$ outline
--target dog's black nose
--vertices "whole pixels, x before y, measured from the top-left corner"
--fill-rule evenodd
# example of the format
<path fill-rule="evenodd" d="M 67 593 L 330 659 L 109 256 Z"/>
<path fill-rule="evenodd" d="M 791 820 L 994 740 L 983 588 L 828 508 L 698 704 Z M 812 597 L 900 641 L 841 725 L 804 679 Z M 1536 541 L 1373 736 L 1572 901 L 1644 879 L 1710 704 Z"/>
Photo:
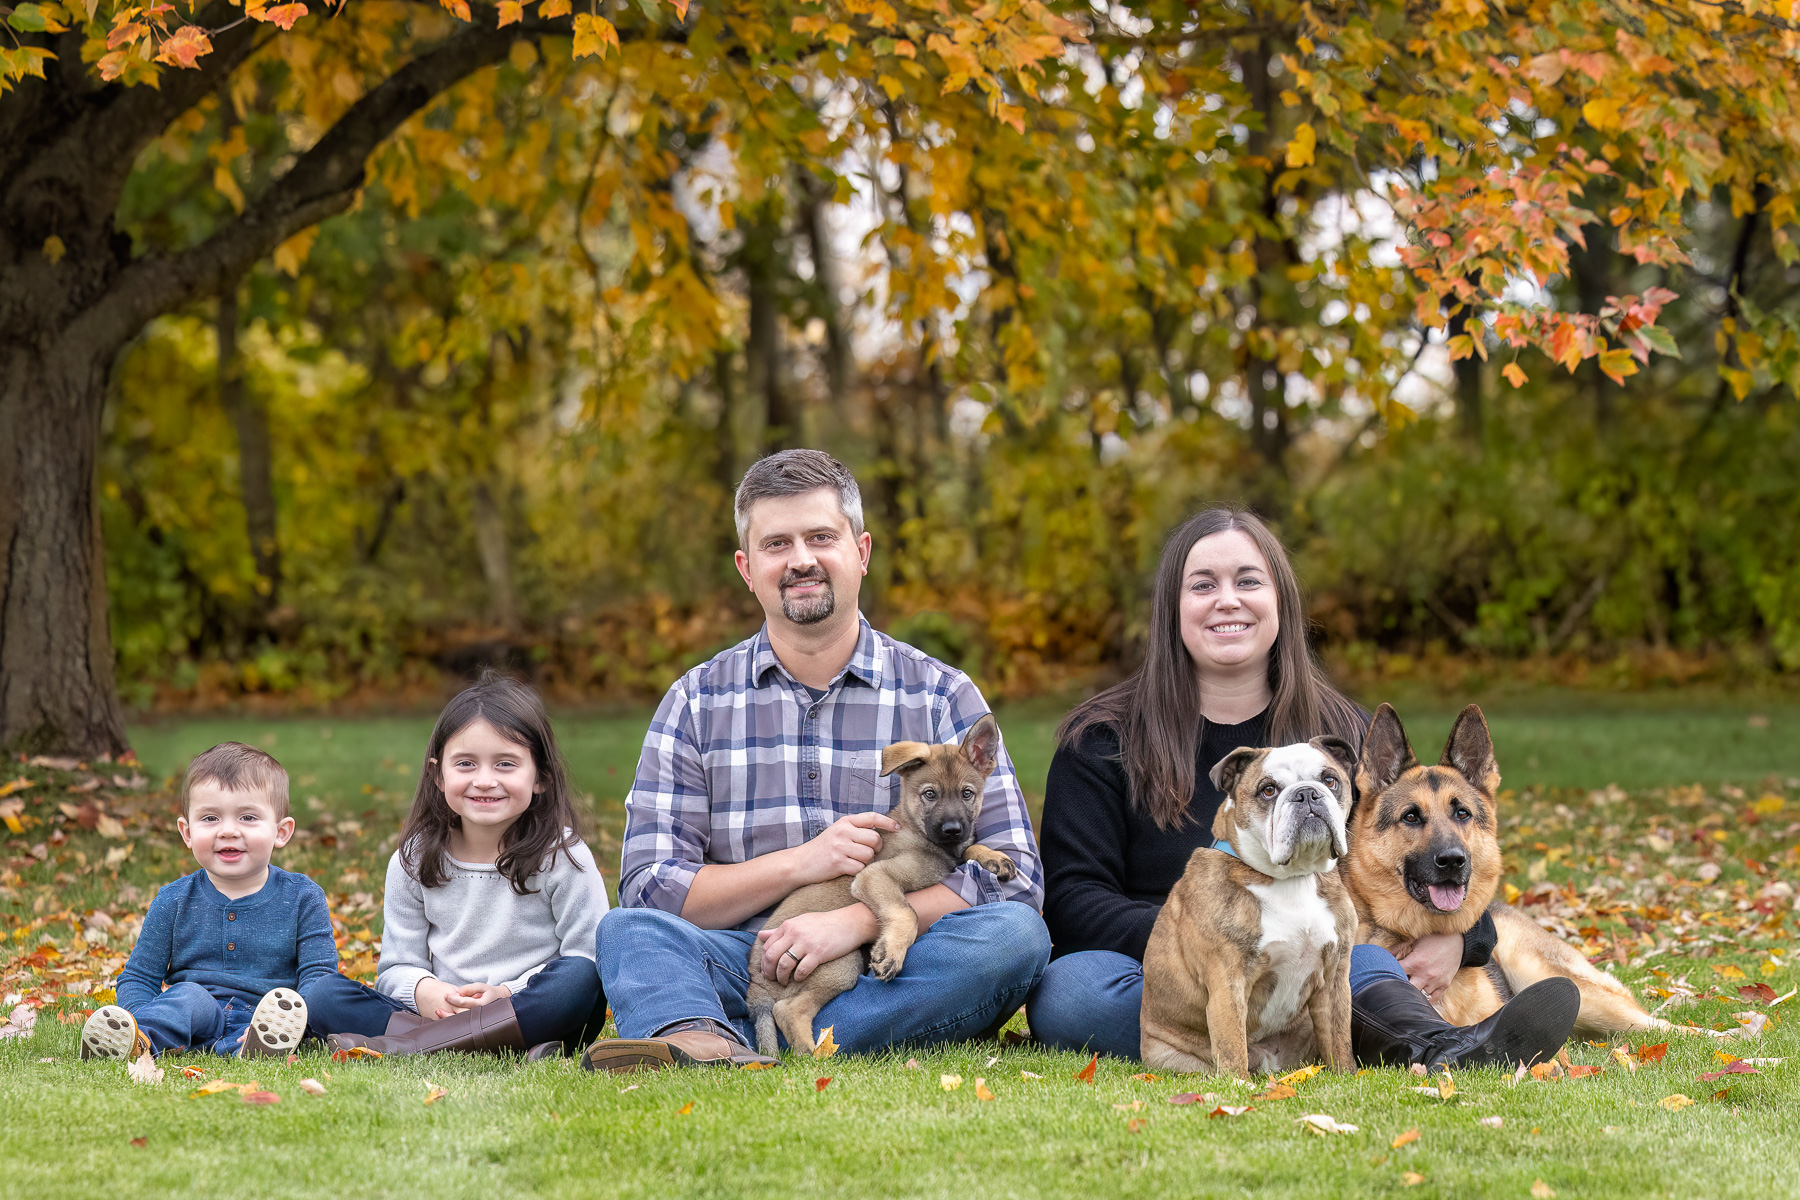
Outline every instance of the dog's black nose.
<path fill-rule="evenodd" d="M 943 842 L 954 842 L 960 840 L 964 832 L 964 826 L 962 822 L 953 820 L 945 822 L 938 827 L 938 839 Z"/>
<path fill-rule="evenodd" d="M 1440 869 L 1455 870 L 1463 868 L 1467 862 L 1467 852 L 1459 846 L 1440 850 L 1435 857 L 1435 863 Z"/>

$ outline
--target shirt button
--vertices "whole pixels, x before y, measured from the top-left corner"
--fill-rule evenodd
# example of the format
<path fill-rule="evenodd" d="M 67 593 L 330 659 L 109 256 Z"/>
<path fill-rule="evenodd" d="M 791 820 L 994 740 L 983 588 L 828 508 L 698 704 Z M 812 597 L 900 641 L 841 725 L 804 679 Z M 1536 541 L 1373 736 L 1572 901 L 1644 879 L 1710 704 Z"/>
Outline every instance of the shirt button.
<path fill-rule="evenodd" d="M 816 771 L 814 772 L 808 772 L 808 780 L 816 780 L 818 776 Z"/>
<path fill-rule="evenodd" d="M 236 918 L 235 913 L 227 913 L 227 920 L 234 922 Z"/>
<path fill-rule="evenodd" d="M 227 947 L 226 947 L 228 951 L 235 951 L 235 942 L 228 942 Z"/>
<path fill-rule="evenodd" d="M 819 706 L 814 706 L 809 711 L 808 716 L 816 719 L 819 714 Z"/>

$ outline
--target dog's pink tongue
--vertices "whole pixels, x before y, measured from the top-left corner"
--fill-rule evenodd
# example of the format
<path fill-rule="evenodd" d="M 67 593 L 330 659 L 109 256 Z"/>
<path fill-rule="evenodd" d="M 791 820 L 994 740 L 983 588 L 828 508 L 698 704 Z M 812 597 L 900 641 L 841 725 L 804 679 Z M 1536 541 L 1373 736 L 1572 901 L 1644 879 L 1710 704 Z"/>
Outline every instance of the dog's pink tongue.
<path fill-rule="evenodd" d="M 1466 886 L 1429 885 L 1428 890 L 1433 905 L 1441 911 L 1448 912 L 1454 911 L 1461 907 L 1466 895 Z"/>

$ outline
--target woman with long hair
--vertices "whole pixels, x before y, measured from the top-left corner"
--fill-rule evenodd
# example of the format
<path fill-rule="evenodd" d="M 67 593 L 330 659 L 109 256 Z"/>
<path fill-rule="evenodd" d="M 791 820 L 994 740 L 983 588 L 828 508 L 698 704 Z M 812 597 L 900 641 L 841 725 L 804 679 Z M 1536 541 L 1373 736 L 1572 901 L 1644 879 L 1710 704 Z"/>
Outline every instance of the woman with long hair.
<path fill-rule="evenodd" d="M 1334 734 L 1359 747 L 1370 716 L 1331 685 L 1307 645 L 1304 602 L 1287 554 L 1269 527 L 1248 510 L 1219 506 L 1200 512 L 1170 534 L 1157 568 L 1144 664 L 1129 678 L 1078 706 L 1064 722 L 1048 778 L 1039 838 L 1046 875 L 1045 919 L 1054 941 L 1053 958 L 1028 1004 L 1029 1025 L 1040 1042 L 1137 1058 L 1144 950 L 1158 913 L 1195 849 L 1214 845 L 1211 824 L 1223 796 L 1208 779 L 1211 767 L 1237 748 L 1282 745 Z M 1429 1003 L 1461 965 L 1485 965 L 1496 937 L 1487 915 L 1466 936 L 1436 935 L 1419 940 L 1403 963 L 1375 945 L 1352 950 L 1353 1033 L 1358 1059 L 1367 1062 L 1506 1063 L 1555 1053 L 1573 1027 L 1579 997 L 1553 979 L 1525 990 L 1479 1026 L 1455 1027 L 1442 1020 Z"/>

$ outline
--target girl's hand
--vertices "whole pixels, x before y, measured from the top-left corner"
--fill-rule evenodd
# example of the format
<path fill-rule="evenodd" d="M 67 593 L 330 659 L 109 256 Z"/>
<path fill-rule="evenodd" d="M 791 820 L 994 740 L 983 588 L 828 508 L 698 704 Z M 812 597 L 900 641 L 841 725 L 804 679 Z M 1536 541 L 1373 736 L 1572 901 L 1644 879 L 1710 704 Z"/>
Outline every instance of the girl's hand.
<path fill-rule="evenodd" d="M 873 915 L 865 905 L 856 903 L 837 910 L 805 914 L 790 918 L 777 927 L 762 929 L 757 936 L 763 942 L 762 975 L 784 984 L 796 979 L 803 980 L 818 966 L 850 953 L 873 940 L 878 931 Z"/>
<path fill-rule="evenodd" d="M 512 996 L 510 990 L 504 985 L 492 985 L 480 983 L 472 983 L 463 985 L 450 991 L 445 997 L 445 1003 L 458 1011 L 470 1010 Z"/>
<path fill-rule="evenodd" d="M 414 991 L 414 1003 L 419 1015 L 428 1020 L 437 1020 L 451 1015 L 457 1010 L 447 1002 L 448 996 L 456 990 L 450 985 L 433 977 L 428 977 L 417 984 Z"/>
<path fill-rule="evenodd" d="M 1411 982 L 1434 1003 L 1441 999 L 1460 966 L 1463 952 L 1463 938 L 1457 934 L 1429 934 L 1418 939 L 1406 955 L 1398 960 L 1406 971 Z"/>

